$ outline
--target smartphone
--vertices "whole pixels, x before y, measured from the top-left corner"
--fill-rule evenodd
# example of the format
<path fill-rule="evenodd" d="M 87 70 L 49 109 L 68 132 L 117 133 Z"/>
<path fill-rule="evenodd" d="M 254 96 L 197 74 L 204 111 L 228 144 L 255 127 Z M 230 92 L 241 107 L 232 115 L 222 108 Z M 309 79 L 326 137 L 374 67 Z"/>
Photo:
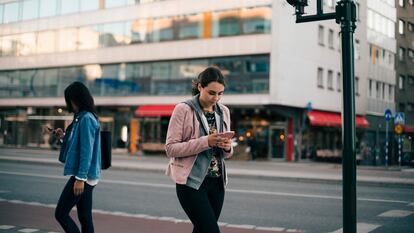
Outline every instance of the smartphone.
<path fill-rule="evenodd" d="M 221 133 L 219 135 L 226 138 L 230 139 L 234 136 L 235 132 L 233 131 L 229 131 Z"/>

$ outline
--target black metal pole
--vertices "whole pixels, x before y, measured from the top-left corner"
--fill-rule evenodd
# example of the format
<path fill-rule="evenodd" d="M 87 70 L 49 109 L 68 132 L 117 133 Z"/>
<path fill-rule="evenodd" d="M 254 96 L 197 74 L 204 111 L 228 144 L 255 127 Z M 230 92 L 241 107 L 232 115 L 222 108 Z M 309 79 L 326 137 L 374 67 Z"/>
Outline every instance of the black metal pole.
<path fill-rule="evenodd" d="M 356 143 L 355 108 L 355 87 L 354 58 L 354 50 L 353 35 L 356 27 L 355 23 L 356 19 L 356 6 L 353 0 L 342 0 L 337 3 L 336 10 L 336 22 L 341 24 L 342 55 L 343 90 L 343 111 L 342 116 L 343 122 L 342 126 L 343 142 L 343 151 L 342 155 L 343 177 L 343 233 L 357 233 L 356 224 Z"/>

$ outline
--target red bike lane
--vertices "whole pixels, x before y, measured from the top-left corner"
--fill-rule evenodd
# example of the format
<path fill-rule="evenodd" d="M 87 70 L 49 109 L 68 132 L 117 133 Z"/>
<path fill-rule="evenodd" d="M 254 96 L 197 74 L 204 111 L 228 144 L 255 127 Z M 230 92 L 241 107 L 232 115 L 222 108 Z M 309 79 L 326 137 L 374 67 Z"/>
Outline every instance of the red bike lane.
<path fill-rule="evenodd" d="M 135 217 L 117 215 L 113 214 L 99 213 L 94 212 L 94 224 L 96 233 L 188 233 L 192 232 L 192 226 L 190 223 L 167 221 L 169 220 L 150 219 Z M 6 201 L 0 201 L 0 225 L 9 225 L 39 229 L 57 232 L 64 232 L 57 223 L 54 217 L 54 208 L 38 204 L 31 204 Z M 237 227 L 221 226 L 221 233 L 276 233 L 291 232 L 293 231 L 269 229 L 245 229 Z M 76 211 L 72 211 L 71 215 L 76 219 Z"/>

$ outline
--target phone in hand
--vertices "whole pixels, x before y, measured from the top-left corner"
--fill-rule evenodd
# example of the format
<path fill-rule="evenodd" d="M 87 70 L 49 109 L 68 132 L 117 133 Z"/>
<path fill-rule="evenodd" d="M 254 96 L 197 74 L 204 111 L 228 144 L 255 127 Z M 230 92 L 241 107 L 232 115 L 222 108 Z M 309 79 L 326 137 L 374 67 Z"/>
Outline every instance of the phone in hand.
<path fill-rule="evenodd" d="M 230 139 L 234 136 L 235 132 L 233 131 L 226 131 L 228 132 L 223 132 L 218 134 L 222 137 L 226 137 L 224 138 Z"/>

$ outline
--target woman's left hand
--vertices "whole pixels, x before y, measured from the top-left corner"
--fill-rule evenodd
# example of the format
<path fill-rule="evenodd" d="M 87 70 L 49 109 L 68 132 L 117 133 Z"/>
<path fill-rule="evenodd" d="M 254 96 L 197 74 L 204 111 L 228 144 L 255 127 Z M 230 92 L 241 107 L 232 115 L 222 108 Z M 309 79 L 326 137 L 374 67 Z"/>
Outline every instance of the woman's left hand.
<path fill-rule="evenodd" d="M 73 191 L 74 191 L 74 195 L 77 196 L 81 195 L 83 193 L 84 189 L 84 181 L 78 180 L 76 180 L 74 184 Z"/>
<path fill-rule="evenodd" d="M 232 140 L 227 138 L 221 138 L 220 142 L 217 144 L 217 148 L 218 147 L 225 150 L 225 151 L 229 151 L 231 150 Z"/>

